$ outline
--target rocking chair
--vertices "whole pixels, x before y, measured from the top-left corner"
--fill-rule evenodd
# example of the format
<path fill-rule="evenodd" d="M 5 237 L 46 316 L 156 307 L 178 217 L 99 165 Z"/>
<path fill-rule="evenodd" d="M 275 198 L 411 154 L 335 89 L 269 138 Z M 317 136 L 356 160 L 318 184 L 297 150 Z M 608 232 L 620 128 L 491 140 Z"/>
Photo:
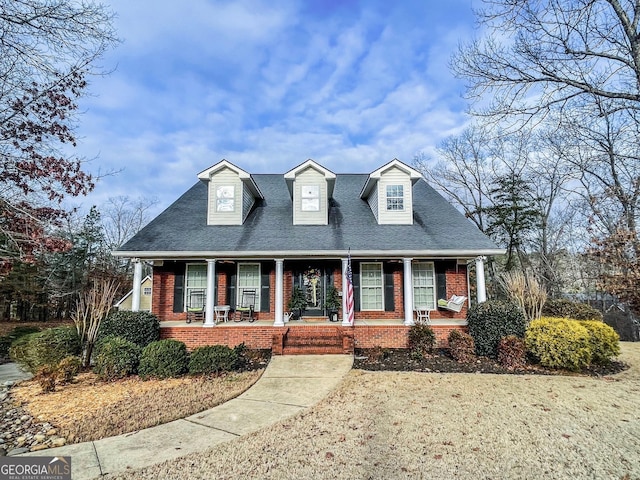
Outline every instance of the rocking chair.
<path fill-rule="evenodd" d="M 234 321 L 239 322 L 247 319 L 251 322 L 255 321 L 254 315 L 256 299 L 256 289 L 244 289 L 242 291 L 241 302 L 240 306 L 236 307 L 236 313 Z"/>
<path fill-rule="evenodd" d="M 205 290 L 192 290 L 189 295 L 189 298 L 186 310 L 187 310 L 187 318 L 186 323 L 190 323 L 195 320 L 196 321 L 204 321 L 205 315 Z"/>

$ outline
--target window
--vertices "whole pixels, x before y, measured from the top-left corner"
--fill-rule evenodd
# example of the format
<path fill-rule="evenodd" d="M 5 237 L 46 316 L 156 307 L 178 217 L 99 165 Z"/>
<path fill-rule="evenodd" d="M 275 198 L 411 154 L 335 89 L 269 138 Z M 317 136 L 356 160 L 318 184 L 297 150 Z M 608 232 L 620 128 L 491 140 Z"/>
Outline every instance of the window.
<path fill-rule="evenodd" d="M 301 211 L 320 211 L 320 191 L 318 185 L 312 185 L 310 186 L 301 186 Z"/>
<path fill-rule="evenodd" d="M 238 267 L 237 284 L 238 282 L 236 305 L 241 305 L 242 301 L 242 291 L 245 289 L 252 289 L 256 291 L 255 307 L 255 311 L 259 311 L 260 307 L 261 279 L 260 268 L 260 264 L 240 263 Z"/>
<path fill-rule="evenodd" d="M 362 263 L 360 272 L 361 282 L 361 294 L 360 298 L 361 304 L 361 310 L 384 310 L 383 297 L 383 280 L 382 263 Z"/>
<path fill-rule="evenodd" d="M 431 310 L 435 310 L 436 304 L 435 276 L 433 263 L 429 262 L 417 262 L 412 264 L 413 278 L 413 299 L 415 307 L 425 307 Z"/>
<path fill-rule="evenodd" d="M 386 187 L 387 205 L 387 210 L 394 211 L 400 211 L 404 210 L 403 185 L 389 185 Z"/>
<path fill-rule="evenodd" d="M 188 308 L 203 308 L 204 306 L 207 280 L 207 268 L 206 264 L 187 264 L 186 276 L 185 301 L 185 306 Z"/>
<path fill-rule="evenodd" d="M 234 212 L 235 204 L 235 189 L 233 185 L 224 185 L 222 186 L 217 186 L 216 191 L 216 212 Z"/>
<path fill-rule="evenodd" d="M 143 295 L 146 296 L 150 296 L 152 292 L 152 288 L 150 287 L 144 287 L 143 290 Z"/>

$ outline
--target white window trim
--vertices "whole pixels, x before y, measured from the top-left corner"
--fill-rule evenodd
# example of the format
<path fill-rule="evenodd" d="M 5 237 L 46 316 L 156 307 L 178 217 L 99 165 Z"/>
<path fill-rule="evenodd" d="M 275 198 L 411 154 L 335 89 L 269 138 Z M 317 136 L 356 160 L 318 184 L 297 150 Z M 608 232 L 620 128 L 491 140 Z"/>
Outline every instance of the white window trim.
<path fill-rule="evenodd" d="M 405 197 L 404 193 L 405 189 L 403 184 L 387 184 L 385 190 L 385 196 L 386 210 L 389 212 L 405 212 Z M 395 209 L 389 208 L 389 200 L 398 200 L 402 200 L 402 208 Z M 394 188 L 398 188 L 402 189 L 402 195 L 390 196 L 389 193 L 389 187 Z"/>
<path fill-rule="evenodd" d="M 383 264 L 382 262 L 360 262 L 360 311 L 385 311 L 385 292 Z M 381 295 L 381 309 L 373 309 L 363 308 L 363 288 L 375 288 L 373 287 L 363 287 L 363 277 L 362 273 L 363 269 L 363 265 L 378 265 L 380 269 L 381 281 L 381 285 L 380 289 Z"/>
<path fill-rule="evenodd" d="M 215 185 L 215 193 L 216 197 L 215 208 L 216 213 L 234 213 L 235 211 L 236 196 L 235 191 L 235 185 L 222 184 Z M 226 204 L 226 208 L 224 207 Z"/>
<path fill-rule="evenodd" d="M 258 262 L 240 262 L 237 264 L 236 279 L 236 306 L 240 305 L 242 300 L 241 289 L 246 288 L 253 288 L 251 287 L 240 287 L 240 265 L 258 265 L 258 284 L 255 288 L 256 292 L 256 304 L 253 311 L 259 312 L 261 303 L 261 290 L 262 286 L 261 282 L 262 278 L 261 269 L 261 264 Z"/>
<path fill-rule="evenodd" d="M 152 293 L 152 287 L 143 287 L 143 295 L 146 296 L 150 296 Z"/>
<path fill-rule="evenodd" d="M 316 212 L 320 211 L 320 185 L 301 185 L 301 211 L 308 212 Z"/>
<path fill-rule="evenodd" d="M 183 304 L 185 313 L 187 311 L 189 295 L 188 294 L 190 289 L 191 289 L 188 285 L 188 272 L 190 266 L 205 266 L 205 282 L 206 280 L 206 263 L 196 262 L 186 263 L 185 269 L 184 286 L 184 300 Z M 206 283 L 204 287 L 192 287 L 198 289 L 203 289 L 205 292 L 205 303 L 206 301 Z"/>
<path fill-rule="evenodd" d="M 415 302 L 416 297 L 415 293 L 415 289 L 421 287 L 416 287 L 415 282 L 415 273 L 414 267 L 417 265 L 431 265 L 432 270 L 433 274 L 433 308 L 429 310 L 433 311 L 437 310 L 437 290 L 435 268 L 435 263 L 431 261 L 414 261 L 412 264 L 412 269 L 411 273 L 412 277 L 412 283 L 414 303 L 414 308 L 426 306 L 427 305 L 417 305 Z"/>

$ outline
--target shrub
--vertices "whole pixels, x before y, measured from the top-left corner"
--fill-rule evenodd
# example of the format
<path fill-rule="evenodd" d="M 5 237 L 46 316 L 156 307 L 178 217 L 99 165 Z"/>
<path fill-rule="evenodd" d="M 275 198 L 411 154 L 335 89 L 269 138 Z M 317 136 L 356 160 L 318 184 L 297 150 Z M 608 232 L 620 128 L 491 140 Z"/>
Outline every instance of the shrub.
<path fill-rule="evenodd" d="M 39 367 L 46 365 L 55 366 L 64 358 L 70 356 L 75 356 L 81 354 L 81 344 L 75 328 L 66 326 L 48 329 L 41 332 L 28 334 L 15 341 L 10 349 L 10 354 L 12 359 L 24 366 L 33 373 L 37 371 Z"/>
<path fill-rule="evenodd" d="M 62 359 L 58 364 L 56 368 L 56 380 L 61 383 L 68 383 L 72 382 L 76 375 L 80 372 L 81 364 L 81 359 L 77 356 L 69 356 Z"/>
<path fill-rule="evenodd" d="M 187 372 L 188 363 L 188 355 L 186 345 L 182 342 L 172 339 L 165 339 L 150 343 L 142 351 L 138 372 L 141 378 L 146 379 L 151 377 L 160 378 L 178 377 Z"/>
<path fill-rule="evenodd" d="M 56 368 L 51 365 L 43 365 L 38 368 L 35 373 L 34 378 L 39 384 L 41 388 L 43 393 L 47 393 L 55 391 L 56 381 Z"/>
<path fill-rule="evenodd" d="M 109 381 L 125 377 L 136 373 L 140 359 L 141 352 L 141 348 L 134 343 L 121 337 L 105 337 L 100 343 L 95 358 L 95 363 L 93 371 L 103 380 Z"/>
<path fill-rule="evenodd" d="M 152 342 L 159 340 L 159 322 L 158 317 L 149 312 L 144 312 L 116 311 L 111 314 L 101 322 L 98 339 L 108 336 L 115 336 L 120 337 L 134 343 L 143 348 Z"/>
<path fill-rule="evenodd" d="M 587 304 L 576 302 L 566 299 L 553 299 L 546 302 L 543 308 L 543 315 L 547 317 L 563 318 L 567 318 L 579 320 L 602 320 L 603 316 L 601 312 Z"/>
<path fill-rule="evenodd" d="M 473 338 L 468 334 L 459 330 L 452 330 L 448 337 L 449 351 L 452 357 L 457 361 L 463 363 L 472 363 L 475 359 L 475 347 Z"/>
<path fill-rule="evenodd" d="M 600 321 L 582 321 L 579 323 L 588 330 L 590 335 L 591 351 L 592 355 L 591 362 L 597 364 L 608 364 L 612 359 L 620 354 L 619 335 L 611 327 Z"/>
<path fill-rule="evenodd" d="M 590 364 L 592 352 L 590 335 L 588 330 L 577 321 L 560 318 L 544 317 L 531 323 L 525 335 L 525 342 L 527 350 L 539 361 L 541 365 L 553 368 L 563 368 L 571 370 L 578 370 Z"/>
<path fill-rule="evenodd" d="M 40 332 L 40 328 L 31 326 L 17 326 L 10 331 L 7 335 L 0 337 L 0 357 L 5 357 L 9 355 L 9 350 L 13 342 L 22 337 L 28 334 Z"/>
<path fill-rule="evenodd" d="M 515 369 L 524 367 L 526 362 L 525 360 L 526 350 L 525 343 L 523 339 L 510 334 L 500 340 L 498 348 L 498 360 L 501 365 L 509 369 Z"/>
<path fill-rule="evenodd" d="M 524 313 L 518 306 L 510 302 L 491 300 L 473 306 L 468 310 L 467 319 L 469 332 L 475 343 L 476 354 L 496 358 L 500 339 L 509 335 L 513 335 L 523 338 L 526 330 L 527 322 Z"/>
<path fill-rule="evenodd" d="M 212 346 L 205 346 L 196 348 L 190 355 L 188 368 L 190 375 L 215 374 L 233 370 L 236 366 L 239 358 L 236 350 L 224 345 L 214 345 Z"/>
<path fill-rule="evenodd" d="M 408 342 L 409 348 L 414 355 L 424 356 L 431 353 L 435 349 L 436 339 L 435 334 L 431 327 L 427 325 L 418 324 L 411 327 L 408 334 Z"/>

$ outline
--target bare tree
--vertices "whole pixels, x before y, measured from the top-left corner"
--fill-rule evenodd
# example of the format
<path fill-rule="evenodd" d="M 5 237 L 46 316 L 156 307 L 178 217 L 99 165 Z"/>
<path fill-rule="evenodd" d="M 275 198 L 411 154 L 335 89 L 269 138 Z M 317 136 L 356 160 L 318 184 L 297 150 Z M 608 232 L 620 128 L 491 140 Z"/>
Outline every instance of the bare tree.
<path fill-rule="evenodd" d="M 131 199 L 127 196 L 109 197 L 105 206 L 102 207 L 102 220 L 106 242 L 109 247 L 113 249 L 119 247 L 132 237 L 151 220 L 151 210 L 156 206 L 158 202 L 156 198 L 152 198 L 140 197 L 134 200 Z"/>

